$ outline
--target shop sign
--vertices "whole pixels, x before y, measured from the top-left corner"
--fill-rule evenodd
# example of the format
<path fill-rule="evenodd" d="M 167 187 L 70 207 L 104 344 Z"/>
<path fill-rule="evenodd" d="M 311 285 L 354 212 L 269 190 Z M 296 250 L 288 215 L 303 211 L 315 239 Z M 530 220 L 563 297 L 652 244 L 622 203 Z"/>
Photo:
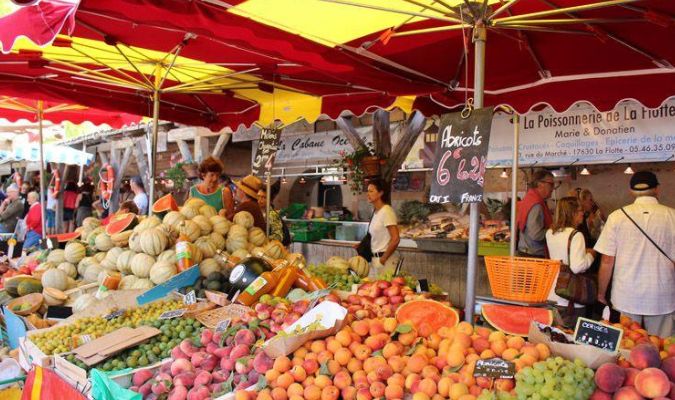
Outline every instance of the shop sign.
<path fill-rule="evenodd" d="M 538 112 L 530 112 L 520 117 L 520 126 L 519 145 L 520 151 L 519 162 L 523 165 L 554 166 L 567 165 L 574 163 L 579 165 L 596 163 L 665 161 L 675 153 L 675 98 L 671 98 L 655 109 L 650 109 L 634 101 L 623 102 L 612 110 L 600 112 L 590 105 L 577 104 L 564 113 L 557 113 L 550 109 Z M 502 167 L 511 165 L 513 154 L 513 131 L 512 116 L 498 113 L 494 118 L 488 156 L 490 167 Z"/>
<path fill-rule="evenodd" d="M 340 151 L 353 152 L 353 149 L 345 134 L 340 131 L 328 131 L 309 134 L 290 136 L 283 136 L 280 140 L 276 157 L 276 163 L 281 164 L 312 160 L 322 160 L 329 163 L 340 158 Z M 372 142 L 372 127 L 366 127 L 364 128 L 357 128 L 357 131 L 365 143 Z"/>
<path fill-rule="evenodd" d="M 430 197 L 430 203 L 475 203 L 483 201 L 484 179 L 492 119 L 492 107 L 473 110 L 468 118 L 464 118 L 461 113 L 446 114 L 441 116 L 434 165 L 432 172 L 432 183 Z"/>
<path fill-rule="evenodd" d="M 612 353 L 617 353 L 623 334 L 623 330 L 585 318 L 578 318 L 576 328 L 574 332 L 574 340 L 576 343 L 590 345 Z"/>
<path fill-rule="evenodd" d="M 256 175 L 271 170 L 276 155 L 282 130 L 275 128 L 265 128 L 261 130 L 260 139 L 257 143 L 257 149 L 252 164 L 252 174 Z"/>

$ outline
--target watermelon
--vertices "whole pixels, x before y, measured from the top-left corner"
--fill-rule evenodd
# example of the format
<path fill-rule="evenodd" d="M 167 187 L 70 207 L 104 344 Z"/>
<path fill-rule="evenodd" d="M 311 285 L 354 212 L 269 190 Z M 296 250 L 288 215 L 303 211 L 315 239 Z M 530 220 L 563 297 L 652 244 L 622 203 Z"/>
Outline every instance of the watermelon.
<path fill-rule="evenodd" d="M 420 334 L 436 332 L 442 327 L 455 327 L 459 322 L 459 315 L 456 310 L 439 302 L 432 300 L 422 299 L 424 300 L 415 300 L 407 302 L 400 306 L 396 312 L 396 318 L 399 323 L 410 323 Z"/>
<path fill-rule="evenodd" d="M 161 218 L 169 211 L 178 211 L 179 209 L 177 203 L 172 195 L 173 194 L 168 194 L 156 200 L 151 209 L 153 213 Z"/>
<path fill-rule="evenodd" d="M 507 334 L 521 336 L 527 336 L 529 331 L 530 325 L 533 320 L 547 325 L 553 325 L 553 312 L 545 308 L 514 306 L 510 305 L 488 304 L 482 305 L 482 316 L 492 327 Z"/>
<path fill-rule="evenodd" d="M 9 278 L 5 277 L 4 282 L 4 288 L 9 295 L 13 297 L 20 297 L 18 290 L 19 285 L 24 282 L 29 282 L 35 285 L 41 285 L 41 281 L 29 275 L 16 275 Z"/>
<path fill-rule="evenodd" d="M 106 233 L 109 235 L 114 235 L 133 228 L 138 222 L 136 215 L 132 213 L 126 213 L 113 216 L 108 224 L 105 228 Z"/>
<path fill-rule="evenodd" d="M 57 242 L 60 243 L 65 243 L 79 238 L 81 233 L 76 231 L 75 232 L 58 234 L 49 235 L 48 238 L 53 239 Z"/>

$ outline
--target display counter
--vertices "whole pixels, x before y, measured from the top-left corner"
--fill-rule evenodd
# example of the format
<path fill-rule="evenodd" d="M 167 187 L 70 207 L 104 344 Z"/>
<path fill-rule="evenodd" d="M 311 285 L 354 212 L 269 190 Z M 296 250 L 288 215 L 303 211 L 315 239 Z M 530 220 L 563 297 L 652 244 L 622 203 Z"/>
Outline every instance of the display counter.
<path fill-rule="evenodd" d="M 442 239 L 426 239 L 422 240 L 402 239 L 396 254 L 403 259 L 402 270 L 406 271 L 419 278 L 425 278 L 430 282 L 439 286 L 449 294 L 450 300 L 456 306 L 463 307 L 466 290 L 466 266 L 467 262 L 466 247 L 466 241 L 454 241 Z M 301 253 L 306 257 L 308 264 L 316 264 L 324 262 L 332 256 L 339 256 L 349 258 L 356 255 L 355 246 L 359 241 L 325 240 L 305 243 L 295 242 L 291 244 L 291 251 Z M 483 260 L 480 256 L 476 284 L 476 296 L 490 296 L 491 292 Z M 420 242 L 427 244 L 432 243 L 436 250 L 426 247 L 420 249 Z"/>

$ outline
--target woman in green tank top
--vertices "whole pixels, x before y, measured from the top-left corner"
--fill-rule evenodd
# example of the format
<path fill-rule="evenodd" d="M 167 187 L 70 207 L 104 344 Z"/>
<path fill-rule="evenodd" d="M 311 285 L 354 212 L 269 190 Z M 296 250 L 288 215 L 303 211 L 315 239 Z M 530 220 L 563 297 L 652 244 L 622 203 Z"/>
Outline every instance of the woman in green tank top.
<path fill-rule="evenodd" d="M 202 178 L 202 182 L 191 187 L 189 193 L 189 197 L 202 199 L 205 203 L 215 208 L 218 213 L 223 216 L 227 215 L 227 210 L 228 206 L 233 208 L 233 200 L 226 198 L 229 191 L 225 191 L 219 183 L 220 176 L 223 170 L 223 164 L 218 160 L 212 157 L 208 157 L 199 164 L 199 172 Z"/>

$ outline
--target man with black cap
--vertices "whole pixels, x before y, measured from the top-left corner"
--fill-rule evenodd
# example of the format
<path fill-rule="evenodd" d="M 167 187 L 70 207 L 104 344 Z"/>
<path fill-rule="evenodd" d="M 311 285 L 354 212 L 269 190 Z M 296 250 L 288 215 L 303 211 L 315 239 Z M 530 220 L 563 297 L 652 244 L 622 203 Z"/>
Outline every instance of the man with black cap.
<path fill-rule="evenodd" d="M 665 337 L 673 335 L 673 321 L 675 310 L 675 221 L 675 209 L 659 204 L 657 199 L 659 192 L 659 183 L 655 174 L 647 171 L 641 171 L 634 174 L 630 181 L 631 194 L 636 198 L 634 203 L 617 210 L 610 214 L 594 249 L 603 255 L 599 275 L 598 301 L 607 305 L 606 292 L 611 279 L 612 284 L 611 301 L 613 307 L 624 315 L 643 325 L 650 334 Z"/>

